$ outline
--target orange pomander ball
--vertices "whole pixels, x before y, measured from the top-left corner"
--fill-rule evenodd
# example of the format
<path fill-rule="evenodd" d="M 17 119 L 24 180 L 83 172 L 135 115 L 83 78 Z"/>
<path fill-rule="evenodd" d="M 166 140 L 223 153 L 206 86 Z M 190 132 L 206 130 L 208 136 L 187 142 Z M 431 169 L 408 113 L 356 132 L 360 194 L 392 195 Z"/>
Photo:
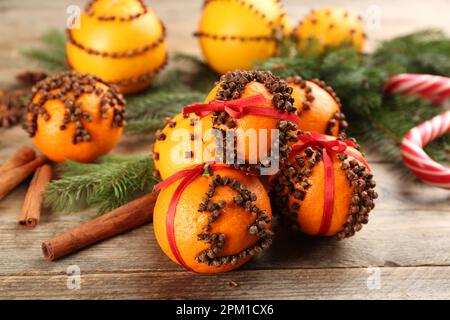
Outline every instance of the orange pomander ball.
<path fill-rule="evenodd" d="M 238 147 L 233 151 L 237 160 L 245 160 L 247 168 L 257 169 L 267 165 L 268 159 L 260 154 L 257 150 L 267 150 L 267 157 L 270 157 L 272 146 L 272 129 L 279 129 L 280 133 L 279 144 L 279 160 L 282 161 L 286 158 L 290 150 L 289 144 L 295 137 L 296 124 L 292 122 L 275 118 L 258 115 L 245 115 L 237 119 L 235 119 L 225 112 L 215 112 L 212 118 L 214 128 L 224 131 L 223 137 L 227 131 L 234 130 L 239 141 L 245 142 L 244 148 Z M 296 110 L 293 105 L 294 101 L 291 95 L 293 89 L 283 80 L 269 72 L 265 71 L 238 71 L 230 72 L 222 76 L 218 84 L 207 96 L 205 102 L 207 103 L 214 100 L 220 100 L 224 101 L 247 98 L 254 96 L 262 95 L 266 100 L 265 104 L 260 105 L 261 108 L 269 108 L 281 111 L 285 114 L 293 114 Z M 260 140 L 264 135 L 266 131 L 265 140 L 266 146 L 261 144 Z M 223 142 L 224 152 L 229 152 L 227 144 Z M 255 135 L 245 133 L 253 131 Z"/>
<path fill-rule="evenodd" d="M 193 114 L 187 115 L 180 113 L 168 121 L 162 130 L 158 130 L 156 134 L 156 140 L 153 146 L 153 155 L 155 171 L 155 176 L 164 180 L 179 171 L 195 164 L 214 161 L 215 142 L 215 138 L 211 132 L 212 124 L 211 116 L 200 118 Z"/>
<path fill-rule="evenodd" d="M 71 160 L 81 162 L 90 162 L 107 153 L 117 144 L 122 132 L 122 128 L 125 124 L 125 101 L 115 86 L 108 84 L 99 78 L 95 76 L 73 72 L 66 72 L 46 78 L 32 88 L 33 95 L 27 108 L 27 122 L 25 126 L 37 148 L 50 159 L 56 162 L 62 162 L 66 160 Z"/>
<path fill-rule="evenodd" d="M 324 82 L 317 79 L 307 81 L 298 76 L 288 77 L 286 80 L 293 89 L 294 106 L 296 107 L 299 119 L 298 128 L 303 131 L 312 131 L 324 134 L 336 136 L 339 134 L 344 133 L 348 126 L 345 116 L 341 111 L 342 107 L 339 99 L 331 87 L 327 86 Z"/>
<path fill-rule="evenodd" d="M 70 66 L 75 70 L 79 72 L 94 74 L 111 83 L 116 84 L 121 92 L 125 94 L 137 92 L 149 86 L 159 72 L 165 65 L 167 61 L 167 48 L 165 40 L 165 29 L 162 23 L 152 10 L 139 0 L 98 0 L 90 1 L 85 10 L 81 15 L 79 22 L 80 28 L 68 29 L 67 60 Z"/>
<path fill-rule="evenodd" d="M 195 34 L 198 38 L 204 56 L 209 66 L 217 72 L 221 74 L 238 69 L 249 70 L 255 62 L 270 58 L 278 53 L 278 48 L 286 32 L 284 27 L 289 28 L 290 23 L 279 0 L 250 0 L 228 1 L 217 1 L 205 0 L 198 30 Z"/>
<path fill-rule="evenodd" d="M 361 229 L 363 224 L 368 223 L 368 214 L 374 207 L 374 201 L 377 197 L 373 176 L 363 155 L 353 140 L 338 140 L 334 137 L 321 135 L 314 133 L 300 133 L 299 142 L 295 145 L 287 163 L 282 168 L 270 181 L 272 202 L 275 209 L 293 222 L 293 226 L 303 232 L 310 235 L 331 236 L 337 235 L 338 240 L 352 236 Z"/>
<path fill-rule="evenodd" d="M 291 19 L 288 15 L 284 15 L 281 21 L 283 28 L 283 34 L 285 38 L 290 39 L 291 35 L 292 37 L 293 28 L 293 24 Z"/>
<path fill-rule="evenodd" d="M 314 10 L 302 20 L 294 31 L 294 35 L 297 40 L 297 45 L 300 51 L 308 51 L 312 49 L 319 51 L 323 51 L 327 47 L 332 47 L 344 44 L 349 44 L 357 50 L 362 52 L 366 37 L 361 17 L 354 14 L 344 9 L 336 8 L 322 8 L 324 9 Z"/>
<path fill-rule="evenodd" d="M 163 252 L 173 261 L 192 271 L 202 273 L 215 273 L 229 271 L 238 267 L 249 261 L 253 255 L 266 249 L 271 245 L 273 234 L 271 230 L 271 212 L 270 201 L 267 193 L 257 177 L 245 175 L 239 171 L 225 168 L 207 169 L 208 174 L 202 174 L 202 164 L 199 173 L 181 192 L 173 210 L 168 207 L 175 197 L 176 191 L 182 182 L 182 178 L 166 186 L 160 191 L 154 208 L 153 225 L 156 238 Z"/>

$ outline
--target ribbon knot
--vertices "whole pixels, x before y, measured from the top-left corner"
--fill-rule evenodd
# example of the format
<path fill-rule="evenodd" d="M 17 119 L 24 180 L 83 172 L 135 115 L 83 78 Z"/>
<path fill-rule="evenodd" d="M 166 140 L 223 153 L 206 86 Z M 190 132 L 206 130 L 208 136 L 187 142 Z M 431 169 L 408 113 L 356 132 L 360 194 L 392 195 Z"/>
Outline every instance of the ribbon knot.
<path fill-rule="evenodd" d="M 335 154 L 345 152 L 348 146 L 355 147 L 357 146 L 350 140 L 328 140 L 324 137 L 319 137 L 315 134 L 312 133 L 308 135 L 299 135 L 298 137 L 303 143 L 302 145 L 298 145 L 293 147 L 293 151 L 300 151 L 305 149 L 309 147 L 314 147 L 319 148 L 326 151 L 331 154 Z"/>
<path fill-rule="evenodd" d="M 183 113 L 188 114 L 193 113 L 200 117 L 204 117 L 214 112 L 225 112 L 234 119 L 242 118 L 243 116 L 250 115 L 268 117 L 277 119 L 290 121 L 297 124 L 299 120 L 295 114 L 281 110 L 277 110 L 271 107 L 267 107 L 267 102 L 272 102 L 263 95 L 258 93 L 258 95 L 232 100 L 215 100 L 202 104 L 192 104 L 183 108 Z"/>
<path fill-rule="evenodd" d="M 213 104 L 220 102 L 219 105 L 219 110 L 222 109 L 233 118 L 238 119 L 245 115 L 245 109 L 243 105 L 228 104 L 224 101 L 214 101 Z"/>
<path fill-rule="evenodd" d="M 333 141 L 329 141 L 325 142 L 323 147 L 329 152 L 332 153 L 339 153 L 344 152 L 347 148 L 347 144 L 344 142 L 339 140 L 335 140 Z"/>

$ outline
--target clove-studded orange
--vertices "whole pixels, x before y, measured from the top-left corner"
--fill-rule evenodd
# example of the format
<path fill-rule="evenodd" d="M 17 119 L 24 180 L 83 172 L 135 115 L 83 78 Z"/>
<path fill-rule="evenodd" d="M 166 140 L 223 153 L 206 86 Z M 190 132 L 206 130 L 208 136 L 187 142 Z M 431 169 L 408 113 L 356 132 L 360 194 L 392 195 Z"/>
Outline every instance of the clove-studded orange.
<path fill-rule="evenodd" d="M 323 81 L 316 79 L 310 81 L 304 80 L 298 76 L 293 76 L 286 79 L 288 83 L 293 89 L 292 95 L 294 99 L 294 105 L 297 110 L 297 116 L 299 117 L 298 128 L 303 131 L 312 131 L 324 134 L 336 136 L 339 134 L 344 133 L 348 126 L 345 116 L 341 110 L 342 108 L 340 100 L 332 88 L 326 85 Z"/>
<path fill-rule="evenodd" d="M 289 27 L 289 22 L 285 15 L 285 11 L 279 0 L 230 0 L 226 1 L 210 0 L 205 0 L 198 30 L 194 35 L 198 37 L 203 54 L 209 66 L 217 72 L 222 74 L 237 69 L 250 69 L 253 63 L 276 55 L 285 32 L 284 27 Z"/>
<path fill-rule="evenodd" d="M 125 101 L 115 86 L 109 84 L 95 76 L 70 71 L 51 76 L 41 81 L 32 88 L 32 96 L 27 108 L 27 120 L 25 128 L 32 138 L 33 142 L 42 153 L 55 162 L 62 162 L 66 160 L 72 160 L 80 162 L 91 162 L 110 151 L 117 143 L 122 133 L 122 128 L 125 124 Z"/>
<path fill-rule="evenodd" d="M 293 24 L 291 18 L 286 14 L 285 14 L 282 19 L 283 31 L 284 36 L 286 39 L 290 39 L 292 35 L 293 29 Z"/>
<path fill-rule="evenodd" d="M 145 5 L 142 0 L 94 0 L 89 2 L 79 19 L 79 25 L 67 30 L 68 35 L 67 52 L 67 60 L 70 66 L 78 72 L 94 74 L 109 82 L 117 85 L 122 93 L 126 94 L 139 91 L 149 86 L 159 72 L 165 65 L 167 61 L 167 49 L 165 39 L 165 29 L 163 24 L 151 9 Z"/>
<path fill-rule="evenodd" d="M 212 125 L 212 121 L 211 116 L 200 118 L 192 114 L 185 114 L 181 113 L 167 120 L 163 129 L 156 132 L 156 140 L 153 146 L 153 157 L 156 176 L 164 180 L 175 173 L 181 170 L 196 164 L 213 161 L 215 152 L 215 138 L 211 131 Z"/>
<path fill-rule="evenodd" d="M 293 223 L 294 227 L 309 235 L 332 236 L 336 235 L 339 240 L 351 236 L 361 229 L 363 224 L 367 223 L 369 213 L 374 207 L 374 201 L 377 197 L 373 175 L 363 155 L 354 140 L 344 140 L 315 133 L 299 133 L 299 142 L 295 144 L 288 161 L 271 180 L 271 197 L 274 208 Z"/>
<path fill-rule="evenodd" d="M 189 169 L 172 181 L 164 180 L 154 208 L 153 225 L 156 238 L 163 252 L 173 261 L 189 270 L 200 273 L 213 273 L 229 271 L 238 267 L 249 261 L 253 255 L 266 249 L 271 245 L 273 234 L 271 230 L 271 212 L 270 201 L 267 193 L 257 177 L 247 175 L 235 169 L 226 168 L 225 165 L 212 165 L 204 167 L 200 164 Z"/>
<path fill-rule="evenodd" d="M 223 145 L 224 153 L 232 154 L 241 162 L 245 162 L 243 166 L 258 170 L 262 167 L 268 167 L 275 156 L 280 162 L 287 157 L 290 149 L 289 142 L 296 141 L 295 134 L 297 118 L 294 114 L 296 110 L 293 105 L 294 101 L 291 95 L 293 89 L 283 80 L 269 72 L 263 71 L 238 71 L 230 72 L 222 76 L 218 85 L 208 95 L 205 102 L 210 103 L 216 100 L 225 102 L 259 96 L 265 101 L 257 106 L 265 111 L 276 113 L 274 117 L 254 114 L 250 112 L 238 118 L 234 117 L 225 111 L 214 112 L 212 119 L 214 128 L 222 131 L 222 137 L 226 138 L 229 131 L 235 132 L 238 143 L 233 146 L 234 150 L 229 150 L 230 146 L 224 140 Z M 279 152 L 271 153 L 274 143 L 279 144 Z M 273 130 L 279 130 L 279 138 L 274 141 Z M 260 150 L 268 151 L 266 155 Z"/>
<path fill-rule="evenodd" d="M 300 51 L 322 51 L 326 48 L 342 45 L 350 45 L 359 51 L 363 50 L 364 43 L 366 38 L 361 17 L 354 14 L 344 9 L 338 8 L 325 8 L 317 10 L 312 10 L 299 24 L 294 31 L 294 35 L 297 40 L 297 45 Z"/>

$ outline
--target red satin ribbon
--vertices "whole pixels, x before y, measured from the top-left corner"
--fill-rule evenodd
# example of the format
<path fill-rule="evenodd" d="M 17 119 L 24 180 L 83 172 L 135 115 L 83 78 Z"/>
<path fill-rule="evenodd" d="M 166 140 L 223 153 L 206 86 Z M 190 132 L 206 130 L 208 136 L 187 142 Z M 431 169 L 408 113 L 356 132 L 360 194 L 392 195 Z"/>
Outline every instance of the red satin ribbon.
<path fill-rule="evenodd" d="M 332 155 L 344 152 L 346 154 L 361 162 L 370 170 L 370 169 L 366 161 L 361 157 L 355 153 L 347 149 L 347 147 L 357 147 L 352 140 L 328 140 L 325 135 L 312 132 L 307 134 L 298 135 L 299 139 L 304 142 L 302 145 L 297 145 L 292 148 L 291 154 L 297 153 L 309 147 L 322 149 L 325 176 L 324 181 L 324 203 L 322 221 L 317 235 L 326 235 L 330 228 L 334 209 L 334 194 L 335 188 L 334 173 L 334 169 Z"/>
<path fill-rule="evenodd" d="M 261 94 L 239 99 L 225 101 L 219 100 L 214 100 L 204 104 L 192 104 L 183 108 L 183 113 L 186 114 L 195 113 L 197 116 L 204 117 L 214 112 L 224 111 L 234 119 L 238 119 L 244 116 L 249 115 L 260 116 L 290 121 L 296 124 L 299 122 L 299 118 L 295 114 L 280 110 L 277 110 L 273 108 L 263 107 L 269 101 Z"/>
<path fill-rule="evenodd" d="M 212 171 L 222 169 L 240 170 L 236 169 L 225 164 L 208 163 L 206 164 L 202 164 L 196 165 L 188 169 L 182 170 L 176 173 L 165 180 L 155 185 L 154 190 L 160 190 L 170 185 L 176 181 L 182 179 L 180 183 L 177 187 L 171 199 L 168 207 L 168 211 L 166 219 L 166 229 L 169 245 L 171 250 L 179 264 L 188 270 L 193 271 L 186 263 L 182 257 L 176 244 L 175 231 L 174 225 L 177 206 L 181 196 L 186 187 L 191 183 L 205 171 L 205 166 L 209 165 L 209 170 Z M 243 173 L 251 174 L 248 171 Z"/>

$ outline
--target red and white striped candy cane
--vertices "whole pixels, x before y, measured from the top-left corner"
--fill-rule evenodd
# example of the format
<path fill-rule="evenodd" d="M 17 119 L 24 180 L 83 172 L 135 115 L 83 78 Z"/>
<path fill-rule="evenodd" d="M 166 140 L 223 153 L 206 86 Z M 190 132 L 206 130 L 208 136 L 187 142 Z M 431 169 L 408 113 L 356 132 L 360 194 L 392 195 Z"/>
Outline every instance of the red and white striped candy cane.
<path fill-rule="evenodd" d="M 447 189 L 450 189 L 450 169 L 434 161 L 427 155 L 423 149 L 425 145 L 446 133 L 450 132 L 450 111 L 447 111 L 429 120 L 410 130 L 403 138 L 401 146 L 401 152 L 404 163 L 408 166 L 415 175 L 425 182 L 435 186 Z"/>
<path fill-rule="evenodd" d="M 403 160 L 407 167 L 418 177 L 425 182 L 441 188 L 450 189 L 450 169 L 434 161 L 427 155 L 423 149 L 425 145 L 450 131 L 450 111 L 447 111 L 423 123 L 412 129 L 404 136 L 401 146 L 401 152 Z M 400 74 L 390 78 L 385 85 L 385 94 L 402 94 L 419 95 L 436 103 L 440 104 L 450 97 L 450 78 L 440 76 L 413 74 Z"/>
<path fill-rule="evenodd" d="M 440 104 L 450 97 L 450 78 L 435 75 L 413 74 L 405 74 L 407 73 L 393 76 L 387 81 L 385 88 L 385 94 L 404 94 L 419 95 L 436 103 Z"/>

